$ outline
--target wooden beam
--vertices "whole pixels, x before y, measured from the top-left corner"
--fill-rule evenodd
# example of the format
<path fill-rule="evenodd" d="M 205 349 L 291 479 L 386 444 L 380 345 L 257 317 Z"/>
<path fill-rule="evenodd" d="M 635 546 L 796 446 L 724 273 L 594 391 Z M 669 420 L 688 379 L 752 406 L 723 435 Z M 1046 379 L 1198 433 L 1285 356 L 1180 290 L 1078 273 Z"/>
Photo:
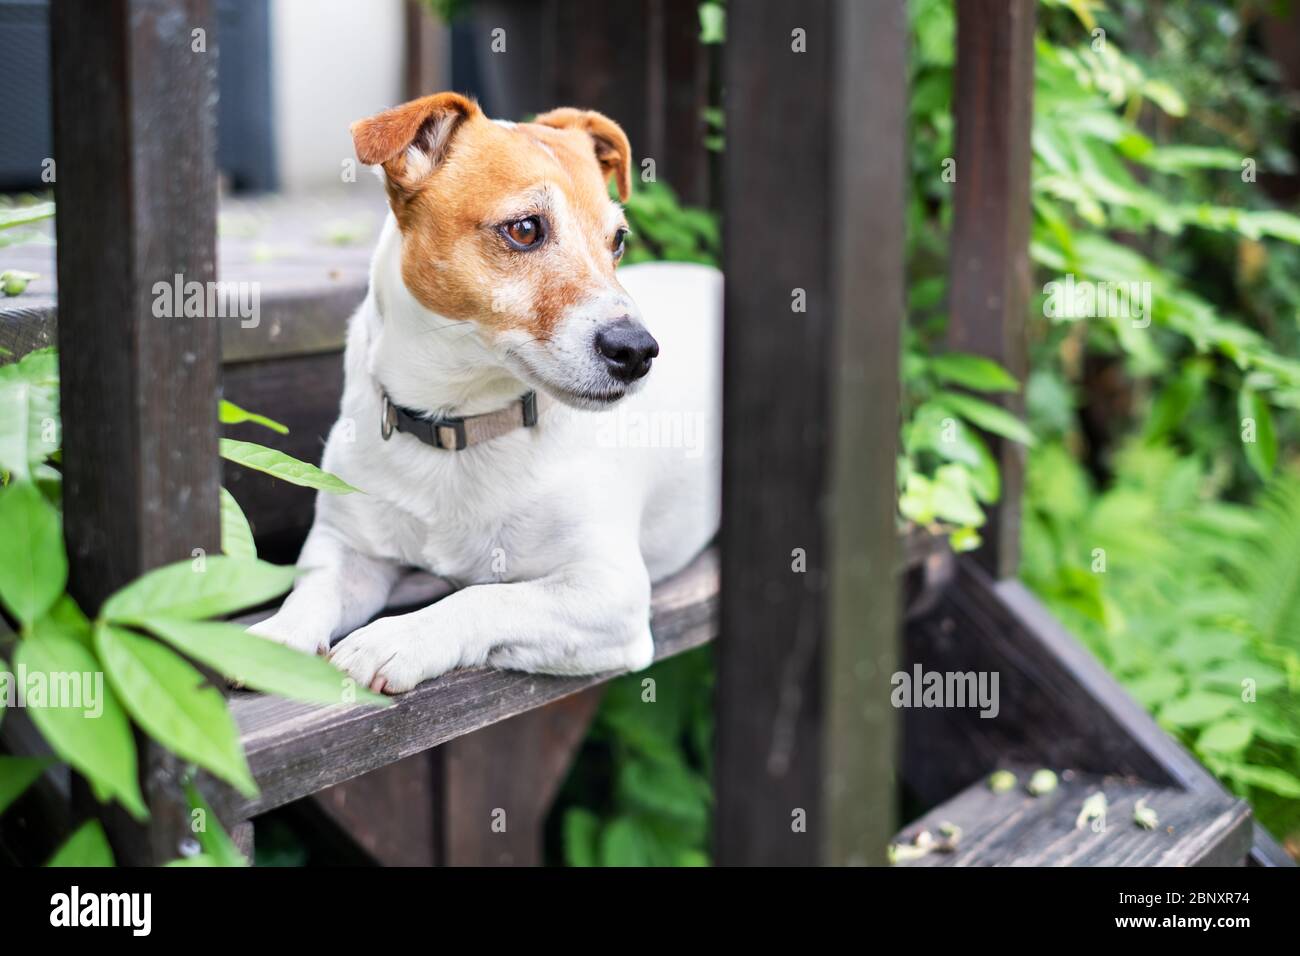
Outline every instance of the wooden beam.
<path fill-rule="evenodd" d="M 217 428 L 215 412 L 220 354 L 219 331 L 212 316 L 155 318 L 153 286 L 181 274 L 186 282 L 215 279 L 216 196 L 214 19 L 208 0 L 56 0 L 51 10 L 59 293 L 58 342 L 61 362 L 64 469 L 63 508 L 72 593 L 90 615 L 111 592 L 153 567 L 219 547 Z M 155 817 L 148 833 L 113 828 L 120 860 L 139 863 L 175 858 L 186 817 L 167 758 L 148 754 L 142 774 Z M 198 52 L 195 30 L 202 30 L 207 52 Z"/>
<path fill-rule="evenodd" d="M 729 19 L 726 66 L 724 429 L 721 619 L 717 690 L 716 857 L 720 864 L 883 863 L 893 821 L 893 724 L 888 682 L 895 667 L 898 616 L 895 451 L 897 445 L 899 337 L 902 320 L 906 88 L 906 21 L 902 0 L 870 4 L 824 0 L 746 5 Z"/>
<path fill-rule="evenodd" d="M 246 756 L 261 793 L 249 801 L 213 783 L 212 805 L 235 820 L 250 817 L 504 720 L 604 683 L 615 674 L 557 677 L 483 668 L 454 671 L 400 696 L 391 707 L 323 706 L 247 693 L 235 694 L 230 707 L 241 729 Z M 716 631 L 717 562 L 715 552 L 706 551 L 682 572 L 654 587 L 651 622 L 658 660 L 694 648 L 714 638 Z M 260 616 L 240 618 L 240 623 L 250 623 Z"/>
<path fill-rule="evenodd" d="M 956 165 L 953 230 L 950 257 L 949 344 L 953 349 L 984 355 L 1001 363 L 1022 383 L 1027 378 L 1027 306 L 1031 273 L 1028 252 L 1030 215 L 1030 180 L 1035 0 L 964 0 L 957 4 L 958 21 L 955 90 Z M 1015 576 L 1019 560 L 1020 515 L 1025 450 L 1012 442 L 993 441 L 1002 476 L 1002 501 L 992 509 L 979 556 L 998 578 Z M 1018 414 L 1024 413 L 1022 395 L 1005 397 L 1004 406 Z"/>
<path fill-rule="evenodd" d="M 442 813 L 439 863 L 449 866 L 540 866 L 543 862 L 543 839 L 546 817 L 604 694 L 603 684 L 446 743 L 437 750 Z"/>
<path fill-rule="evenodd" d="M 997 717 L 981 718 L 977 708 L 909 708 L 904 713 L 902 777 L 909 791 L 924 804 L 931 807 L 978 782 L 999 765 L 1018 763 L 1129 777 L 1155 785 L 1219 797 L 1229 796 L 1221 784 L 1138 704 L 1019 580 L 995 580 L 980 562 L 969 556 L 958 559 L 956 580 L 935 610 L 907 627 L 903 670 L 999 674 Z M 1267 831 L 1255 825 L 1251 861 L 1259 865 L 1293 865 Z"/>

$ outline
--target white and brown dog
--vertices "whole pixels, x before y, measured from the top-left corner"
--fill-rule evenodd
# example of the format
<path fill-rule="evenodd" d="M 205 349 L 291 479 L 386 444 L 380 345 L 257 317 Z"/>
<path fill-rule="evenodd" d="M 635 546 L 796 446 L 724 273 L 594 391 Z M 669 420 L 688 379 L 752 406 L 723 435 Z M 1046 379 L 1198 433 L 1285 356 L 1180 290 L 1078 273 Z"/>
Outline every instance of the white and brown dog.
<path fill-rule="evenodd" d="M 608 197 L 610 178 L 625 201 L 631 188 L 631 148 L 620 126 L 598 113 L 562 108 L 520 124 L 490 120 L 466 97 L 442 92 L 353 124 L 354 143 L 361 162 L 380 166 L 392 207 L 373 260 L 369 294 L 350 322 L 341 415 L 326 444 L 322 465 L 365 493 L 318 496 L 314 523 L 298 563 L 303 573 L 279 612 L 252 630 L 289 646 L 325 654 L 362 685 L 395 694 L 456 667 L 488 665 L 543 673 L 576 674 L 643 668 L 653 659 L 649 617 L 651 583 L 681 569 L 712 538 L 718 524 L 721 275 L 711 268 L 680 263 L 617 267 L 627 229 L 621 206 Z M 463 587 L 425 610 L 372 620 L 405 567 L 424 568 Z M 645 440 L 647 435 L 686 435 L 679 422 L 696 423 L 693 441 Z"/>

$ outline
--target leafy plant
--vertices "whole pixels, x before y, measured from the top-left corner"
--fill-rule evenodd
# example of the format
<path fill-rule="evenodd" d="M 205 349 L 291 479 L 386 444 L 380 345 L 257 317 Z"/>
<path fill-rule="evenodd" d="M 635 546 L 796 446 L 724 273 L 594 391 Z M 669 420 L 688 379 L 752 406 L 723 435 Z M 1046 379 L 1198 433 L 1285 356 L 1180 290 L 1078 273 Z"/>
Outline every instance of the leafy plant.
<path fill-rule="evenodd" d="M 1226 503 L 1216 495 L 1221 482 L 1198 457 L 1181 455 L 1169 446 L 1133 439 L 1116 455 L 1117 471 L 1112 486 L 1101 491 L 1060 443 L 1049 444 L 1031 456 L 1024 527 L 1023 576 L 1059 617 L 1093 650 L 1134 696 L 1187 744 L 1210 769 L 1253 802 L 1263 822 L 1285 834 L 1300 825 L 1300 596 L 1300 475 L 1280 475 L 1249 504 Z"/>
<path fill-rule="evenodd" d="M 660 662 L 646 671 L 611 681 L 576 769 L 559 801 L 563 860 L 571 866 L 692 866 L 709 864 L 707 841 L 711 801 L 710 776 L 712 725 L 712 660 L 706 648 Z"/>
<path fill-rule="evenodd" d="M 356 686 L 327 662 L 248 634 L 239 626 L 215 620 L 275 598 L 290 588 L 296 571 L 257 561 L 248 525 L 233 498 L 222 491 L 223 541 L 230 555 L 204 555 L 153 570 L 109 596 L 92 622 L 65 591 L 68 569 L 61 528 L 57 357 L 52 350 L 39 350 L 0 368 L 0 594 L 0 606 L 17 631 L 1 649 L 14 665 L 0 659 L 0 702 L 20 702 L 55 755 L 87 779 L 100 802 L 114 801 L 138 820 L 149 815 L 140 787 L 134 725 L 182 759 L 215 775 L 248 796 L 257 792 L 224 698 L 191 660 L 239 684 L 269 693 L 323 703 L 359 702 L 382 704 L 384 699 Z M 355 491 L 335 477 L 273 450 L 241 442 L 231 457 L 302 484 L 338 493 Z M 54 865 L 111 864 L 112 858 L 97 822 L 78 829 L 50 863 Z M 0 758 L 0 812 L 36 780 L 46 763 L 25 758 Z M 283 426 L 222 402 L 222 421 L 255 421 L 281 431 Z M 217 863 L 231 859 L 214 836 L 200 838 L 207 858 Z"/>

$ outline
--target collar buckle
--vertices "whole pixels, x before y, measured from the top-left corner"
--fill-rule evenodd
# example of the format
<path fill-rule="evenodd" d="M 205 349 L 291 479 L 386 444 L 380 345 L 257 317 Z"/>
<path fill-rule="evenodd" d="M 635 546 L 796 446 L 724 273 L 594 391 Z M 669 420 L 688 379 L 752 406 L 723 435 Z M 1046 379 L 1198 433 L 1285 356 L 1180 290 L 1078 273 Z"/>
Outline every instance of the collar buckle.
<path fill-rule="evenodd" d="M 384 441 L 389 440 L 397 424 L 397 415 L 396 410 L 386 392 L 382 393 L 381 411 L 381 436 Z"/>
<path fill-rule="evenodd" d="M 444 418 L 431 421 L 431 433 L 437 448 L 459 451 L 468 447 L 468 443 L 464 418 Z M 450 432 L 450 443 L 445 432 Z"/>

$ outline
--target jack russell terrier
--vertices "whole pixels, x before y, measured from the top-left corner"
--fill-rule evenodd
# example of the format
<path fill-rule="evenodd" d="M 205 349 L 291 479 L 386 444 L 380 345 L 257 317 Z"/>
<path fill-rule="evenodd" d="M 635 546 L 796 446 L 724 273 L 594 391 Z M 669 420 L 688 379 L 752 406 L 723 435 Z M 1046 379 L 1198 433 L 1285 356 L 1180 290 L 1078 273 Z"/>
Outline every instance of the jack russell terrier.
<path fill-rule="evenodd" d="M 654 651 L 649 624 L 651 584 L 683 568 L 712 538 L 719 524 L 721 274 L 712 268 L 683 264 L 648 264 L 616 270 L 628 230 L 621 206 L 608 196 L 611 177 L 623 202 L 630 196 L 633 157 L 624 130 L 602 114 L 563 107 L 521 124 L 490 120 L 470 98 L 445 92 L 415 100 L 352 125 L 359 161 L 381 167 L 391 209 L 373 258 L 369 294 L 349 323 L 341 415 L 325 446 L 322 465 L 365 493 L 317 496 L 315 520 L 297 563 L 302 572 L 280 611 L 251 630 L 302 651 L 323 653 L 364 687 L 397 694 L 454 668 L 487 665 L 548 674 L 585 674 L 646 667 Z M 426 609 L 373 620 L 406 567 L 426 569 L 461 587 Z M 696 422 L 693 448 L 617 434 L 634 418 L 642 422 Z"/>

